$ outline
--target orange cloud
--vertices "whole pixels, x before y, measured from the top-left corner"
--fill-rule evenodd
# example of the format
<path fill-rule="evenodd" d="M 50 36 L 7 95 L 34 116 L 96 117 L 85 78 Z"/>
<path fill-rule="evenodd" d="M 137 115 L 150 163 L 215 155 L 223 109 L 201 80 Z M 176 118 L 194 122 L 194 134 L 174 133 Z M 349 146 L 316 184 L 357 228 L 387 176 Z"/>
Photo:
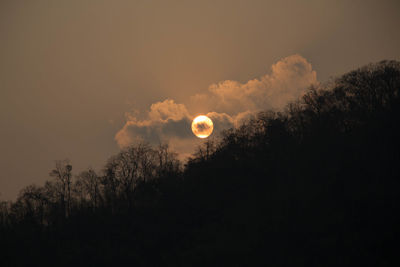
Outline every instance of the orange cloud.
<path fill-rule="evenodd" d="M 283 59 L 272 65 L 270 74 L 267 74 L 258 79 L 252 79 L 245 83 L 241 83 L 237 81 L 228 80 L 213 84 L 209 88 L 207 94 L 197 94 L 191 98 L 193 103 L 201 103 L 210 110 L 218 112 L 223 112 L 232 115 L 248 111 L 258 111 L 268 109 L 282 109 L 287 103 L 300 97 L 311 84 L 317 83 L 316 72 L 312 70 L 311 64 L 304 58 L 299 55 L 293 55 Z"/>
<path fill-rule="evenodd" d="M 128 114 L 127 121 L 121 130 L 116 134 L 115 139 L 121 148 L 139 141 L 147 141 L 154 144 L 162 142 L 169 142 L 170 146 L 182 155 L 189 155 L 200 142 L 191 132 L 191 122 L 194 117 L 187 108 L 197 105 L 202 106 L 205 114 L 213 120 L 214 126 L 214 132 L 212 136 L 218 135 L 222 130 L 238 126 L 246 120 L 252 117 L 259 111 L 270 109 L 278 110 L 283 108 L 287 103 L 302 96 L 308 87 L 313 84 L 318 83 L 316 73 L 309 62 L 299 55 L 293 55 L 283 59 L 272 65 L 270 74 L 266 74 L 259 78 L 250 80 L 245 83 L 229 80 L 210 85 L 207 93 L 192 96 L 187 106 L 170 99 L 152 104 L 145 119 L 140 120 L 133 114 Z"/>

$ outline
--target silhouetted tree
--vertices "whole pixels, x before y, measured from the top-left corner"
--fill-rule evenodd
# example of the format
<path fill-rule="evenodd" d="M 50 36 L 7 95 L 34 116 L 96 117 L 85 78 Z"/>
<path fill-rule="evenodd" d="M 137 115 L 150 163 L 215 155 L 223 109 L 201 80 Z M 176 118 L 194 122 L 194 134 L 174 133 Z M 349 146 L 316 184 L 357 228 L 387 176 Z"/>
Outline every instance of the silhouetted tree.
<path fill-rule="evenodd" d="M 33 185 L 24 188 L 15 202 L 0 202 L 0 251 L 4 252 L 1 258 L 5 265 L 54 265 L 54 260 L 61 258 L 60 265 L 69 266 L 78 262 L 82 265 L 123 265 L 127 263 L 147 266 L 398 266 L 397 248 L 393 243 L 400 237 L 398 211 L 399 207 L 400 169 L 400 118 L 400 61 L 384 61 L 360 68 L 329 82 L 311 87 L 302 98 L 288 105 L 283 111 L 264 111 L 236 128 L 228 129 L 216 140 L 206 140 L 195 152 L 182 169 L 176 154 L 164 144 L 154 148 L 145 143 L 135 144 L 122 150 L 107 161 L 103 170 L 98 173 L 91 169 L 81 172 L 72 187 L 71 165 L 66 161 L 57 161 L 51 176 L 56 178 L 41 187 Z"/>
<path fill-rule="evenodd" d="M 93 208 L 94 209 L 98 208 L 99 200 L 101 197 L 101 182 L 100 178 L 93 169 L 89 168 L 88 170 L 81 172 L 78 176 L 74 186 L 78 192 L 79 195 L 81 199 L 80 201 L 82 202 L 88 200 L 89 200 Z"/>
<path fill-rule="evenodd" d="M 55 169 L 52 170 L 49 175 L 57 180 L 56 186 L 60 187 L 59 193 L 60 191 L 60 202 L 63 213 L 63 216 L 68 217 L 71 211 L 71 191 L 72 167 L 69 162 L 69 160 L 58 160 L 55 164 Z"/>

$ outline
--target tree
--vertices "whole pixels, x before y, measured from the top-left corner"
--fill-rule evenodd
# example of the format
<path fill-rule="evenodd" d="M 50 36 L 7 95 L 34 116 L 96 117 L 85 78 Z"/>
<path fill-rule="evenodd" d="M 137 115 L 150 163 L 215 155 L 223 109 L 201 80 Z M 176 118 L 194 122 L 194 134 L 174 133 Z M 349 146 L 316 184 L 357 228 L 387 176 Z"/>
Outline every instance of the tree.
<path fill-rule="evenodd" d="M 171 151 L 168 144 L 160 144 L 156 150 L 156 155 L 158 162 L 156 162 L 157 166 L 157 174 L 159 179 L 163 176 L 173 173 L 178 173 L 180 169 L 180 163 L 178 159 L 177 158 L 177 153 Z"/>
<path fill-rule="evenodd" d="M 67 160 L 57 160 L 55 163 L 55 169 L 52 170 L 49 175 L 55 178 L 57 182 L 61 189 L 60 196 L 60 202 L 64 217 L 68 217 L 70 215 L 71 209 L 71 192 L 72 164 L 71 166 L 69 160 L 65 159 Z"/>
<path fill-rule="evenodd" d="M 45 188 L 34 185 L 29 185 L 22 190 L 18 199 L 17 198 L 17 202 L 19 201 L 23 204 L 25 211 L 25 216 L 38 223 L 42 225 L 45 223 L 45 214 L 48 202 L 45 192 Z"/>
<path fill-rule="evenodd" d="M 0 226 L 5 227 L 9 223 L 8 219 L 9 213 L 9 209 L 10 203 L 6 201 L 0 201 Z"/>
<path fill-rule="evenodd" d="M 84 171 L 79 174 L 75 183 L 75 187 L 79 187 L 81 188 L 80 192 L 82 193 L 80 196 L 84 198 L 80 201 L 86 200 L 86 197 L 88 197 L 90 201 L 93 208 L 96 209 L 98 206 L 99 198 L 101 197 L 100 192 L 101 181 L 100 179 L 96 173 L 92 168 L 87 169 L 89 170 Z"/>

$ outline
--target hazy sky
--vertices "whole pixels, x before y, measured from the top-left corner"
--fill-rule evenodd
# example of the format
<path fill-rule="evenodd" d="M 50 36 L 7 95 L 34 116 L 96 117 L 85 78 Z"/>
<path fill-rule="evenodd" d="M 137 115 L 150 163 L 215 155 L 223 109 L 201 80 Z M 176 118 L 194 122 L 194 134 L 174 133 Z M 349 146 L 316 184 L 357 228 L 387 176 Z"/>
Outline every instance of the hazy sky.
<path fill-rule="evenodd" d="M 264 108 L 279 108 L 287 101 L 300 95 L 310 83 L 320 82 L 365 64 L 386 59 L 400 59 L 400 1 L 281 1 L 105 1 L 2 1 L 0 3 L 0 169 L 0 199 L 13 199 L 21 188 L 32 183 L 42 184 L 46 180 L 55 160 L 70 158 L 75 173 L 89 166 L 100 168 L 109 156 L 117 152 L 120 147 L 139 138 L 155 140 L 161 137 L 171 141 L 175 148 L 183 151 L 198 140 L 190 134 L 190 119 L 198 113 L 209 113 L 221 128 L 233 125 L 252 112 Z"/>

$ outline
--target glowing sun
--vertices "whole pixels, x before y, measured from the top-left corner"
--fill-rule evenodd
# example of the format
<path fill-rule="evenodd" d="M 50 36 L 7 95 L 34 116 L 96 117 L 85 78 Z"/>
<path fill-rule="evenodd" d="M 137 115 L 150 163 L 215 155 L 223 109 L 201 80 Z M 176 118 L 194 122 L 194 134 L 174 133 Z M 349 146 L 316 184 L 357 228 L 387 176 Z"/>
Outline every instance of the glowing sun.
<path fill-rule="evenodd" d="M 193 134 L 200 138 L 207 138 L 213 131 L 213 123 L 211 119 L 204 115 L 199 115 L 201 116 L 197 116 L 193 121 L 191 126 Z"/>

